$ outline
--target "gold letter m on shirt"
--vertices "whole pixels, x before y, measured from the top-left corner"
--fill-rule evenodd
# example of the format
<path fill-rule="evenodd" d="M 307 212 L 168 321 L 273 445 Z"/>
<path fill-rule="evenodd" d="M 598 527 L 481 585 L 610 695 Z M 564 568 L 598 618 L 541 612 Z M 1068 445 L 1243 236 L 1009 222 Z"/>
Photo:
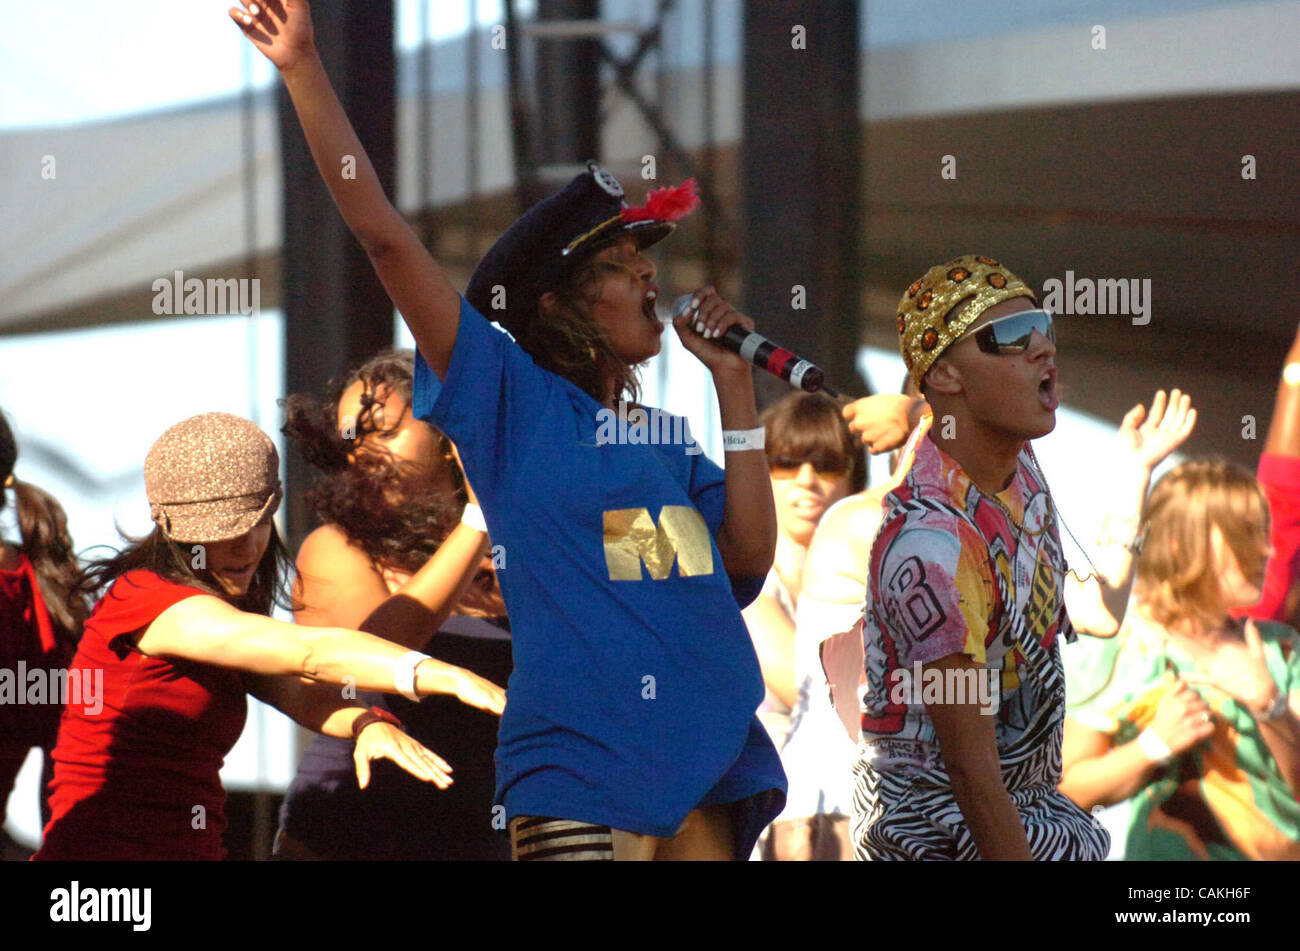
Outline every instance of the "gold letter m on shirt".
<path fill-rule="evenodd" d="M 707 527 L 698 511 L 690 506 L 667 505 L 662 508 L 657 526 L 647 508 L 610 510 L 603 513 L 605 558 L 611 580 L 642 580 L 641 565 L 643 562 L 653 580 L 665 580 L 668 576 L 675 559 L 678 565 L 679 576 L 707 575 L 713 572 L 712 546 Z"/>

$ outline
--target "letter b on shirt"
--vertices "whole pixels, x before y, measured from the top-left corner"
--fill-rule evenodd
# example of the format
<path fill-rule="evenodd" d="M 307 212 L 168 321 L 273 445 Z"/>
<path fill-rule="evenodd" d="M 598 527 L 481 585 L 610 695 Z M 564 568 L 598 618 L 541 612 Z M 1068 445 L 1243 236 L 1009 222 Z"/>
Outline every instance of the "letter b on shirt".
<path fill-rule="evenodd" d="M 610 580 L 642 580 L 641 565 L 644 564 L 652 579 L 661 580 L 668 578 L 673 562 L 677 562 L 680 576 L 708 575 L 713 572 L 712 549 L 707 527 L 698 511 L 688 506 L 667 505 L 662 508 L 657 526 L 647 508 L 609 510 L 603 513 L 604 533 L 604 548 Z"/>

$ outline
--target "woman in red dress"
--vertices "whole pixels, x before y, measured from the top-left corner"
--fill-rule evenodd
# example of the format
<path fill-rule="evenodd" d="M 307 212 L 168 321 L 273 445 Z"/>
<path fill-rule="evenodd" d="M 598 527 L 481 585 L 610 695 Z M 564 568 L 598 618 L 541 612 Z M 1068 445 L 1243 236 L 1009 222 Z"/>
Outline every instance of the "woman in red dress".
<path fill-rule="evenodd" d="M 81 589 L 106 592 L 88 620 L 69 675 L 82 689 L 69 699 L 53 754 L 52 816 L 36 859 L 221 859 L 225 800 L 218 769 L 243 730 L 248 692 L 273 705 L 310 730 L 354 739 L 358 783 L 367 786 L 370 759 L 389 758 L 414 775 L 443 787 L 451 782 L 447 763 L 403 733 L 392 717 L 346 700 L 358 690 L 396 691 L 413 698 L 432 693 L 453 694 L 466 703 L 498 714 L 505 705 L 501 688 L 469 672 L 359 631 L 301 626 L 268 618 L 274 604 L 286 605 L 287 556 L 271 520 L 281 497 L 277 454 L 269 438 L 250 422 L 228 414 L 209 413 L 176 424 L 155 443 L 145 462 L 145 479 L 155 530 L 114 556 L 90 566 Z M 382 618 L 361 624 L 382 636 Z"/>

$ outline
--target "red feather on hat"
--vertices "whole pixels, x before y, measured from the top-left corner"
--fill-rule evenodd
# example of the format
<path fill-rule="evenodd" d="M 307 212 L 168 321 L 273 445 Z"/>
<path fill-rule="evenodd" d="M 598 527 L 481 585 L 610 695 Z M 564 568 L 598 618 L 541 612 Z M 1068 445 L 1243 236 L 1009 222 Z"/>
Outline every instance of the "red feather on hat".
<path fill-rule="evenodd" d="M 625 222 L 630 222 L 647 220 L 672 222 L 681 219 L 698 208 L 701 203 L 695 179 L 691 178 L 675 188 L 663 188 L 649 192 L 644 206 L 624 209 L 621 214 L 621 219 Z"/>

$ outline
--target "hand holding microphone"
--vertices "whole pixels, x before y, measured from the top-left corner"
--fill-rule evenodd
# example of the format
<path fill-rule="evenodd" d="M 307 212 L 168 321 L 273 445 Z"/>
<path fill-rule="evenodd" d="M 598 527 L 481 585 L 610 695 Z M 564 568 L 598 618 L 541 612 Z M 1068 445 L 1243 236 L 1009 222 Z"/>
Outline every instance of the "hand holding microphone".
<path fill-rule="evenodd" d="M 717 341 L 733 326 L 743 333 L 753 329 L 753 321 L 737 311 L 710 285 L 673 301 L 670 318 L 684 347 L 699 359 L 711 373 L 730 371 L 748 375 L 750 367 L 737 356 L 718 345 Z"/>
<path fill-rule="evenodd" d="M 723 368 L 719 347 L 738 355 L 745 363 L 755 365 L 810 393 L 821 391 L 832 397 L 839 395 L 825 385 L 822 371 L 812 363 L 775 344 L 753 331 L 753 321 L 737 312 L 709 286 L 693 294 L 683 295 L 675 300 L 672 307 L 672 320 L 684 345 L 712 371 Z M 694 329 L 698 337 L 691 338 L 683 332 L 688 325 Z M 700 338 L 715 343 L 715 347 L 700 346 Z"/>

